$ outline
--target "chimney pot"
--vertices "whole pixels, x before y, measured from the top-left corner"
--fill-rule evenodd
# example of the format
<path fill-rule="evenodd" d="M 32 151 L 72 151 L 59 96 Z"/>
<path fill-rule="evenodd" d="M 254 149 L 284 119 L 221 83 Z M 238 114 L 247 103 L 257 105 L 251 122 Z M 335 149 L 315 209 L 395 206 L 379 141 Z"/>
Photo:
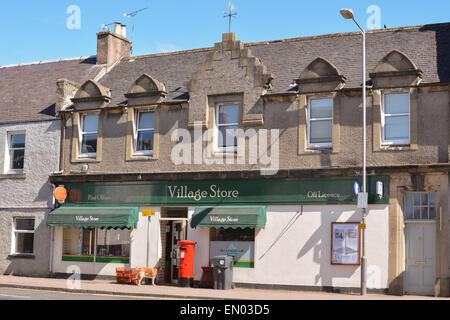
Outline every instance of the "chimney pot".
<path fill-rule="evenodd" d="M 119 22 L 115 22 L 114 25 L 115 25 L 114 29 L 114 33 L 115 33 L 119 35 L 123 36 L 123 31 L 122 33 L 123 25 Z"/>

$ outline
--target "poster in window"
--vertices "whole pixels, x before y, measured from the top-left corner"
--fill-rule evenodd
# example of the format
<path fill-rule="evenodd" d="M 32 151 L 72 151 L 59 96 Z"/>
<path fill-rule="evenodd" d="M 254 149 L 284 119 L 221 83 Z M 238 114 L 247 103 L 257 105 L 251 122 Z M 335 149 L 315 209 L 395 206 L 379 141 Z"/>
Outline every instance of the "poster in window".
<path fill-rule="evenodd" d="M 359 223 L 332 223 L 332 232 L 331 265 L 360 265 L 361 261 L 361 234 L 359 226 Z"/>

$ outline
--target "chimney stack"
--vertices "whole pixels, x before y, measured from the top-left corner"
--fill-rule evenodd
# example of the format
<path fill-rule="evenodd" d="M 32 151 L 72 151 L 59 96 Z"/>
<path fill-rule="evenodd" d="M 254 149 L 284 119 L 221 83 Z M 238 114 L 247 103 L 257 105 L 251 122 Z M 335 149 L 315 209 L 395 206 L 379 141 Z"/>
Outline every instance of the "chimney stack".
<path fill-rule="evenodd" d="M 114 32 L 109 30 L 97 33 L 97 64 L 104 64 L 108 67 L 112 66 L 115 63 L 122 58 L 126 58 L 130 57 L 131 46 L 132 42 L 126 38 L 126 26 L 116 21 L 114 29 Z"/>

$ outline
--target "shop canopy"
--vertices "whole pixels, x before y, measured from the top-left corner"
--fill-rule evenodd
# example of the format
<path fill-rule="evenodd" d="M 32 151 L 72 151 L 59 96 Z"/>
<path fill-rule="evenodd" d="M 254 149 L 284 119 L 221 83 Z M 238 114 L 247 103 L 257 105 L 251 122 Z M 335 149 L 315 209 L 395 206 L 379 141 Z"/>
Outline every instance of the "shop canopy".
<path fill-rule="evenodd" d="M 136 228 L 139 217 L 139 207 L 60 207 L 49 213 L 47 222 L 49 226 L 61 227 L 71 227 L 86 228 L 90 227 L 111 228 Z"/>
<path fill-rule="evenodd" d="M 266 206 L 243 206 L 225 207 L 219 206 L 221 207 L 198 207 L 195 211 L 192 217 L 191 224 L 191 228 L 230 228 L 235 229 L 239 228 L 243 229 L 248 228 L 265 228 L 266 220 Z"/>

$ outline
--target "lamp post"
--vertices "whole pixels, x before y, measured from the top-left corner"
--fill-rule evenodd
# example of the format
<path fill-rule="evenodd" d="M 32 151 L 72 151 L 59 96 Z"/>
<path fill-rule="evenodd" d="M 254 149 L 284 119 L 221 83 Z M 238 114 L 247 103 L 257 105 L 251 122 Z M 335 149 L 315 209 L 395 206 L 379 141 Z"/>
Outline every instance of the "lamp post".
<path fill-rule="evenodd" d="M 367 188 L 366 190 L 367 182 L 367 171 L 366 167 L 367 149 L 366 122 L 366 34 L 365 30 L 361 27 L 355 19 L 354 14 L 352 9 L 342 9 L 340 12 L 344 19 L 352 19 L 360 30 L 363 40 L 362 47 L 363 77 L 362 90 L 363 112 L 363 192 L 366 197 L 367 195 Z M 362 222 L 363 226 L 362 235 L 362 248 L 361 271 L 361 295 L 367 295 L 367 264 L 365 238 L 365 230 L 367 211 L 367 202 L 362 207 Z"/>

